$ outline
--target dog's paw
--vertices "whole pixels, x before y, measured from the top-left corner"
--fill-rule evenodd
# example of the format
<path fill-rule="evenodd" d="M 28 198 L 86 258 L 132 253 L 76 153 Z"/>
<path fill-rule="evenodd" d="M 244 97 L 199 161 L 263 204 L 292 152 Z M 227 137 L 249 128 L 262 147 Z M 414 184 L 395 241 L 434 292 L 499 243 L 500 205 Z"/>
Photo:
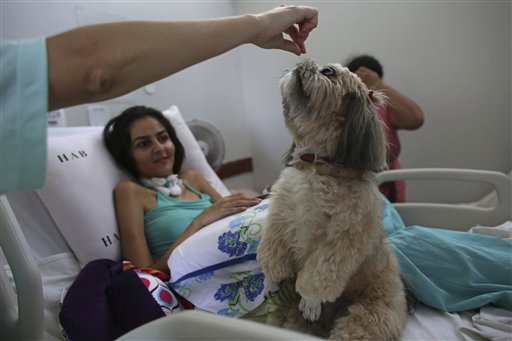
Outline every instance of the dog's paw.
<path fill-rule="evenodd" d="M 321 310 L 321 302 L 320 300 L 312 299 L 306 299 L 302 297 L 299 304 L 299 309 L 302 313 L 302 315 L 306 320 L 311 321 L 316 321 L 320 318 Z"/>

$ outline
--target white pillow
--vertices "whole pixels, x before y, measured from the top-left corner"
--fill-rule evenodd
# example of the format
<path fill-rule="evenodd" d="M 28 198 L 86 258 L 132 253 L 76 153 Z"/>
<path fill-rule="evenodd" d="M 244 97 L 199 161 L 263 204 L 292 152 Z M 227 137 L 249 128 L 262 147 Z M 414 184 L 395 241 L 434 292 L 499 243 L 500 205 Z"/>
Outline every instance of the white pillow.
<path fill-rule="evenodd" d="M 43 188 L 37 192 L 64 238 L 82 266 L 92 260 L 102 258 L 121 260 L 120 244 L 113 200 L 113 190 L 120 181 L 128 177 L 120 171 L 104 146 L 101 133 L 102 127 L 94 131 L 77 135 L 58 137 L 48 137 L 47 178 Z M 192 168 L 198 171 L 223 195 L 230 193 L 208 164 L 197 142 L 188 128 L 176 105 L 163 112 L 175 128 L 178 136 L 185 149 L 186 155 L 183 168 Z"/>

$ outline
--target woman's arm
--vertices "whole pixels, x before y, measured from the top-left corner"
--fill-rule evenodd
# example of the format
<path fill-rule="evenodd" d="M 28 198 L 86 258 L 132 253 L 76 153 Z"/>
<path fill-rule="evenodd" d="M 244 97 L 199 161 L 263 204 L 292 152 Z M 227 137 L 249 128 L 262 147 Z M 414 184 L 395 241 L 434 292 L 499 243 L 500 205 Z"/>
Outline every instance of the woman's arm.
<path fill-rule="evenodd" d="M 424 115 L 422 109 L 411 99 L 381 80 L 376 83 L 375 90 L 382 90 L 385 95 L 387 96 L 388 100 L 387 108 L 390 122 L 396 129 L 414 130 L 419 128 L 423 125 L 424 119 Z"/>
<path fill-rule="evenodd" d="M 317 9 L 301 6 L 284 6 L 256 15 L 246 15 L 199 21 L 165 22 L 125 22 L 85 26 L 47 38 L 49 86 L 49 106 L 50 110 L 93 101 L 100 101 L 113 98 L 170 75 L 197 63 L 221 54 L 245 43 L 251 43 L 263 48 L 287 50 L 298 55 L 305 52 L 304 42 L 317 24 Z M 283 33 L 289 34 L 291 40 L 283 39 Z"/>
<path fill-rule="evenodd" d="M 415 130 L 422 126 L 424 119 L 424 115 L 422 110 L 417 103 L 408 97 L 388 84 L 384 82 L 376 72 L 368 68 L 361 66 L 356 71 L 356 73 L 369 89 L 382 91 L 387 97 L 387 107 L 390 123 L 397 129 Z"/>
<path fill-rule="evenodd" d="M 153 260 L 146 241 L 144 231 L 144 205 L 143 198 L 147 197 L 144 192 L 144 188 L 130 181 L 124 181 L 117 186 L 114 192 L 115 206 L 116 213 L 120 234 L 122 254 L 123 259 L 128 260 L 136 267 L 152 267 Z"/>

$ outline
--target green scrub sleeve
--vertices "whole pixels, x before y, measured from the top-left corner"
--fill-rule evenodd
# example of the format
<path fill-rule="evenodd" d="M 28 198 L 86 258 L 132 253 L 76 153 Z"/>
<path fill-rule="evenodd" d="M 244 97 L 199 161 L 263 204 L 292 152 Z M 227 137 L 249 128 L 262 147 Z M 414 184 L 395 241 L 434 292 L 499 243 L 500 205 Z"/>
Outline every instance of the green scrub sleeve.
<path fill-rule="evenodd" d="M 36 189 L 43 186 L 46 173 L 46 148 L 48 93 L 47 55 L 45 38 L 41 38 L 19 41 L 2 41 L 0 47 L 0 76 L 1 80 L 0 129 L 0 194 L 13 191 Z"/>

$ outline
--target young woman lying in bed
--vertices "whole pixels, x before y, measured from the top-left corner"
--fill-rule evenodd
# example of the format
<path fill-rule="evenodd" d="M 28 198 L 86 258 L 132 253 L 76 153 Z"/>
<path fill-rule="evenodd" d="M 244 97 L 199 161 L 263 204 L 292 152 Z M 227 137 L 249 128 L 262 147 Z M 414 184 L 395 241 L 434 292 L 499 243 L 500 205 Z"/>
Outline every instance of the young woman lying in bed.
<path fill-rule="evenodd" d="M 247 217 L 235 217 L 230 222 L 220 219 L 235 213 L 255 211 L 264 212 L 265 208 L 258 199 L 251 199 L 238 194 L 223 198 L 195 171 L 179 172 L 184 156 L 183 149 L 170 123 L 158 111 L 144 107 L 133 107 L 109 122 L 104 131 L 104 138 L 108 149 L 118 164 L 135 179 L 121 182 L 115 189 L 115 206 L 119 225 L 123 257 L 139 267 L 149 267 L 172 273 L 184 263 L 192 263 L 191 258 L 213 259 L 208 246 L 232 231 L 234 224 Z M 409 289 L 422 303 L 444 311 L 458 311 L 474 309 L 492 303 L 507 309 L 512 309 L 512 285 L 509 274 L 512 269 L 510 262 L 511 245 L 499 238 L 442 229 L 434 229 L 416 226 L 406 228 L 398 213 L 387 200 L 383 197 L 382 222 L 399 262 L 402 275 L 409 285 Z M 269 287 L 256 281 L 261 275 L 255 257 L 258 235 L 254 233 L 252 249 L 240 254 L 237 262 L 221 260 L 199 268 L 192 267 L 186 275 L 170 279 L 170 285 L 181 294 L 180 289 L 194 294 L 186 297 L 198 307 L 219 314 L 240 317 L 259 306 L 263 301 L 263 292 Z M 206 231 L 201 228 L 216 221 L 221 225 L 217 233 L 211 225 Z M 224 277 L 210 281 L 222 285 L 215 287 L 208 285 L 208 279 L 219 274 Z M 264 229 L 264 214 L 259 214 L 259 223 Z M 168 180 L 150 180 L 155 177 L 162 179 L 171 176 Z M 245 280 L 240 274 L 251 272 Z M 172 254 L 180 244 L 179 254 Z M 286 288 L 293 293 L 293 285 Z M 245 294 L 245 302 L 239 298 Z M 167 187 L 160 188 L 165 181 Z"/>
<path fill-rule="evenodd" d="M 118 184 L 114 191 L 115 205 L 120 233 L 123 258 L 137 267 L 153 268 L 169 274 L 167 261 L 175 248 L 203 227 L 229 215 L 241 212 L 257 204 L 262 200 L 238 194 L 222 197 L 198 172 L 191 170 L 182 171 L 181 167 L 185 156 L 185 151 L 171 124 L 160 111 L 142 106 L 136 106 L 128 109 L 108 122 L 104 130 L 104 140 L 107 148 L 119 166 L 132 176 L 133 180 L 124 181 Z"/>

